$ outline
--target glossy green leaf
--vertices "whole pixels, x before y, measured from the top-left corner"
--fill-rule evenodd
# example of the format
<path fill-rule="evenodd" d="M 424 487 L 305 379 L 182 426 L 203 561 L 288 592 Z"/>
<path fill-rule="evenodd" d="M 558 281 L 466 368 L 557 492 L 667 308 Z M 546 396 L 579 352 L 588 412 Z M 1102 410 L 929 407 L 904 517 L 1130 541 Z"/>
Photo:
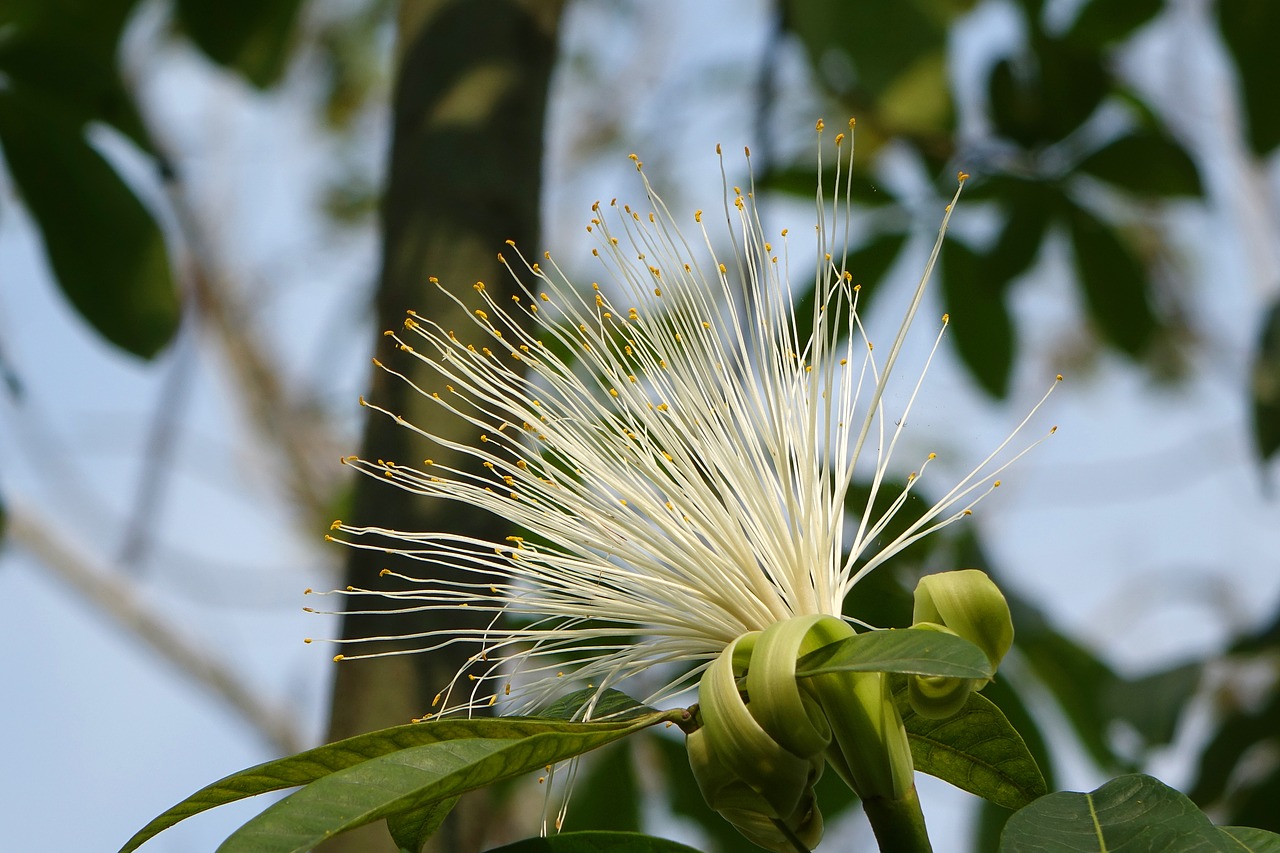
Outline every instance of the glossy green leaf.
<path fill-rule="evenodd" d="M 489 851 L 489 853 L 599 853 L 604 850 L 613 853 L 699 853 L 696 849 L 680 843 L 661 838 L 629 832 L 586 831 L 562 833 L 552 836 L 527 839 Z"/>
<path fill-rule="evenodd" d="M 949 240 L 942 247 L 942 279 L 944 304 L 951 317 L 947 333 L 965 365 L 982 388 L 996 398 L 1003 398 L 1007 392 L 1015 353 L 1015 329 L 1005 301 L 1008 280 L 999 280 L 984 269 L 981 256 L 957 241 Z"/>
<path fill-rule="evenodd" d="M 1139 195 L 1164 196 L 1200 196 L 1203 191 L 1198 170 L 1185 149 L 1170 137 L 1158 132 L 1139 129 L 1112 141 L 1092 153 L 1078 165 L 1078 169 L 1117 187 Z"/>
<path fill-rule="evenodd" d="M 988 679 L 994 674 L 987 657 L 978 646 L 957 636 L 936 631 L 909 628 L 866 632 L 822 647 L 801 657 L 796 663 L 796 676 L 802 678 L 832 672 L 886 672 L 974 679 Z"/>
<path fill-rule="evenodd" d="M 1164 8 L 1164 0 L 1127 0 L 1119 4 L 1111 0 L 1090 0 L 1079 13 L 1067 34 L 1067 40 L 1095 48 L 1101 48 L 1129 37 L 1139 27 L 1148 22 Z"/>
<path fill-rule="evenodd" d="M 175 334 L 181 315 L 164 239 L 151 215 L 113 169 L 85 140 L 79 117 L 29 90 L 13 86 L 0 90 L 0 139 L 11 175 L 41 233 L 48 259 L 61 289 L 80 315 L 110 342 L 141 357 L 153 357 Z"/>
<path fill-rule="evenodd" d="M 186 32 L 201 50 L 217 63 L 236 70 L 257 87 L 264 88 L 276 82 L 286 67 L 300 0 L 175 0 L 178 16 Z"/>
<path fill-rule="evenodd" d="M 420 853 L 429 839 L 446 819 L 458 801 L 458 796 L 439 800 L 434 800 L 412 809 L 390 815 L 386 819 L 388 829 L 394 841 L 403 853 Z"/>
<path fill-rule="evenodd" d="M 1264 461 L 1269 460 L 1280 448 L 1280 298 L 1277 298 L 1266 312 L 1259 337 L 1252 370 L 1252 401 L 1254 441 L 1259 458 Z"/>
<path fill-rule="evenodd" d="M 1073 205 L 1067 215 L 1076 269 L 1092 320 L 1105 338 L 1122 351 L 1132 356 L 1138 356 L 1147 348 L 1156 329 L 1156 320 L 1149 300 L 1147 274 L 1143 265 L 1113 227 L 1101 221 L 1085 209 Z"/>
<path fill-rule="evenodd" d="M 1229 826 L 1219 827 L 1219 831 L 1231 838 L 1240 847 L 1229 847 L 1234 851 L 1253 853 L 1280 853 L 1280 834 L 1252 827 Z"/>
<path fill-rule="evenodd" d="M 1280 29 L 1280 4 L 1270 0 L 1222 0 L 1214 5 L 1223 39 L 1237 67 L 1250 145 L 1257 156 L 1266 156 L 1280 143 L 1280 112 L 1275 105 L 1275 38 Z"/>
<path fill-rule="evenodd" d="M 323 823 L 344 823 L 344 829 L 417 807 L 588 751 L 664 721 L 680 719 L 684 711 L 658 712 L 629 721 L 582 723 L 532 718 L 446 719 L 391 728 L 343 740 L 238 772 L 207 786 L 160 815 L 129 840 L 120 853 L 128 853 L 165 829 L 203 811 L 262 793 L 300 786 L 311 794 L 296 802 L 297 793 L 268 810 L 276 813 L 265 822 L 268 832 L 276 827 L 280 811 L 296 814 L 301 806 L 311 828 Z M 448 780 L 431 777 L 432 761 L 454 768 Z M 317 792 L 310 787 L 337 774 L 349 774 Z M 394 778 L 402 786 L 422 783 L 405 794 L 400 788 L 390 789 Z M 338 804 L 325 801 L 326 795 L 344 796 L 344 791 L 352 795 Z M 256 833 L 264 827 L 263 815 L 251 823 Z M 360 822 L 359 817 L 385 807 L 377 816 Z M 342 814 L 353 814 L 357 823 L 345 823 Z M 260 848 L 231 846 L 228 850 Z M 336 824 L 328 828 L 333 832 L 341 831 Z M 434 751 L 421 752 L 428 747 L 440 747 Z"/>
<path fill-rule="evenodd" d="M 1150 776 L 1134 774 L 1112 780 L 1091 793 L 1060 792 L 1043 797 L 1011 817 L 1002 836 L 1000 850 L 1004 853 L 1033 850 L 1037 853 L 1105 853 L 1123 850 L 1127 853 L 1215 853 L 1242 850 L 1229 833 L 1220 830 L 1185 796 Z"/>
<path fill-rule="evenodd" d="M 586 688 L 567 695 L 538 712 L 537 717 L 544 719 L 579 720 L 589 706 L 591 719 L 596 721 L 605 720 L 613 722 L 660 713 L 655 709 L 641 703 L 623 692 L 613 689 L 607 689 L 603 693 L 593 688 Z"/>
<path fill-rule="evenodd" d="M 915 768 L 1002 807 L 1014 809 L 1027 805 L 1047 791 L 1043 775 L 1022 738 L 997 706 L 980 694 L 971 692 L 963 708 L 955 715 L 946 719 L 928 719 L 915 714 L 907 698 L 905 683 L 897 683 L 894 690 L 894 697 L 908 734 Z"/>

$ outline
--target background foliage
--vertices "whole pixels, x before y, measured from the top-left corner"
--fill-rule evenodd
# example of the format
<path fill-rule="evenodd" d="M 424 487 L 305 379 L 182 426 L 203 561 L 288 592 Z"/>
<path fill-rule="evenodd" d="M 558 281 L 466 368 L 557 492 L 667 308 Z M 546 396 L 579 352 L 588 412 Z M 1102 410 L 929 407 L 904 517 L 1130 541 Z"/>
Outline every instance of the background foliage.
<path fill-rule="evenodd" d="M 295 0 L 232 4 L 10 0 L 0 8 L 0 145 L 11 191 L 0 196 L 4 214 L 20 204 L 38 236 L 53 282 L 86 328 L 167 378 L 150 427 L 134 508 L 116 559 L 100 573 L 65 574 L 101 608 L 209 685 L 281 750 L 298 746 L 297 728 L 232 668 L 180 643 L 163 612 L 126 606 L 149 514 L 162 507 L 171 465 L 165 438 L 190 370 L 191 335 L 217 361 L 296 525 L 316 531 L 334 514 L 386 521 L 394 511 L 410 527 L 439 527 L 439 508 L 376 507 L 380 495 L 339 481 L 329 460 L 355 443 L 319 382 L 291 382 L 255 289 L 222 255 L 219 214 L 185 172 L 183 150 L 127 58 L 139 52 L 195 51 L 234 83 L 269 99 L 306 77 L 309 106 L 328 145 L 324 185 L 311 198 L 339 231 L 382 228 L 382 273 L 376 290 L 347 284 L 348 340 L 391 323 L 405 307 L 431 310 L 417 286 L 428 270 L 464 281 L 489 275 L 479 265 L 509 235 L 535 245 L 545 94 L 551 78 L 590 61 L 564 42 L 553 52 L 561 8 L 532 2 L 303 4 Z M 827 117 L 857 115 L 858 199 L 871 214 L 850 255 L 874 306 L 961 167 L 976 177 L 964 203 L 983 227 L 961 232 L 945 246 L 940 291 L 953 319 L 949 339 L 968 379 L 994 404 L 1011 395 L 1028 339 L 1040 334 L 1016 307 L 1049 263 L 1061 266 L 1088 333 L 1060 353 L 1063 372 L 1089 371 L 1108 358 L 1126 359 L 1152 383 L 1190 382 L 1204 354 L 1197 318 L 1217 283 L 1189 272 L 1166 215 L 1171 206 L 1204 203 L 1215 165 L 1164 103 L 1154 103 L 1120 59 L 1176 9 L 1163 2 L 1105 3 L 793 0 L 770 7 L 752 96 L 759 184 L 780 196 L 813 194 L 811 160 L 779 128 L 789 86 Z M 989 693 L 1027 738 L 1053 785 L 1064 752 L 1112 774 L 1148 767 L 1178 737 L 1188 708 L 1200 708 L 1201 732 L 1182 746 L 1197 753 L 1185 792 L 1218 821 L 1280 830 L 1272 804 L 1280 795 L 1280 762 L 1266 760 L 1280 726 L 1276 683 L 1280 613 L 1210 655 L 1132 677 L 1097 654 L 1098 640 L 1064 634 L 1042 602 L 1014 600 L 1018 667 Z M 644 747 L 630 741 L 585 766 L 571 828 L 642 829 L 644 813 L 595 806 L 641 790 L 662 801 L 661 810 L 693 820 L 720 849 L 731 849 L 737 835 L 701 805 L 677 740 L 653 739 Z M 1274 65 L 1266 35 L 1280 27 L 1280 14 L 1269 0 L 1220 0 L 1212 5 L 1215 42 L 1232 70 L 1242 168 L 1264 178 L 1273 173 L 1280 123 L 1267 97 Z M 1280 450 L 1280 305 L 1274 281 L 1260 281 L 1256 325 L 1239 333 L 1249 341 L 1251 385 L 1232 390 L 1250 412 L 1258 471 Z M 850 604 L 881 625 L 909 622 L 906 589 L 921 571 L 981 564 L 1015 581 L 1018 569 L 988 557 L 979 527 L 925 541 Z M 389 165 L 372 174 L 352 154 L 371 121 L 409 128 L 500 55 L 526 87 L 493 84 L 497 107 L 409 141 L 393 129 Z M 429 669 L 409 676 L 369 670 L 335 695 L 332 731 L 350 733 L 404 720 L 433 682 Z M 54 564 L 76 562 L 77 534 L 23 508 L 5 541 Z M 995 8 L 1014 35 L 971 68 L 962 37 Z M 623 127 L 593 122 L 587 110 L 572 145 L 599 152 L 643 147 Z M 0 339 L 0 361 L 15 417 L 25 417 L 23 386 L 38 379 Z M 645 76 L 578 67 L 602 99 L 627 98 Z M 463 809 L 450 844 L 474 846 L 503 840 L 488 822 Z M 578 1 L 562 14 L 612 15 L 625 26 L 643 14 L 635 4 Z M 976 849 L 988 849 L 1006 815 L 989 806 L 978 823 Z M 523 807 L 515 796 L 475 808 L 517 817 Z M 139 17 L 151 20 L 151 39 L 126 45 Z M 388 437 L 368 433 L 365 453 L 377 456 Z M 690 102 L 714 97 L 714 84 L 682 94 Z M 469 90 L 463 104 L 484 102 L 484 90 Z M 829 815 L 848 805 L 827 794 Z M 387 687 L 372 703 L 369 684 Z"/>

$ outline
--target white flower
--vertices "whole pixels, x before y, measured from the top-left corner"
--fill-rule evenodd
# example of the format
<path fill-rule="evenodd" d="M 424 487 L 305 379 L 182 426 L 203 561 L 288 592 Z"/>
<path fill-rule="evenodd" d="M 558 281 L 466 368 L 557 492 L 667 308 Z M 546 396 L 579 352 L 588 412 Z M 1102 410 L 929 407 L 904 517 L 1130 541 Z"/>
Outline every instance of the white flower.
<path fill-rule="evenodd" d="M 493 615 L 486 628 L 421 636 L 421 652 L 465 641 L 476 653 L 444 692 L 440 711 L 491 704 L 517 684 L 518 709 L 531 708 L 567 690 L 560 673 L 602 691 L 658 664 L 675 664 L 649 701 L 683 690 L 736 638 L 800 614 L 841 615 L 843 603 L 861 577 L 921 537 L 966 515 L 998 482 L 1007 441 L 901 534 L 870 552 L 934 455 L 929 453 L 885 515 L 847 522 L 846 496 L 856 475 L 879 491 L 928 365 L 926 361 L 901 411 L 886 414 L 881 400 L 929 280 L 953 206 L 948 205 L 933 251 L 896 336 L 882 359 L 872 348 L 857 311 L 858 287 L 834 249 L 848 244 L 847 160 L 838 165 L 836 200 L 830 212 L 819 187 L 813 335 L 801 340 L 793 310 L 786 230 L 775 242 L 764 234 L 752 191 L 726 190 L 725 212 L 734 251 L 721 256 L 699 210 L 690 242 L 649 184 L 635 156 L 651 209 L 595 205 L 590 227 L 604 269 L 599 284 L 575 286 L 551 259 L 516 264 L 524 296 L 499 305 L 481 283 L 475 285 L 474 328 L 450 330 L 412 312 L 396 342 L 439 374 L 439 390 L 420 389 L 451 415 L 468 420 L 484 433 L 476 446 L 457 446 L 422 424 L 404 425 L 483 464 L 483 475 L 427 461 L 420 467 L 348 457 L 346 463 L 414 493 L 449 499 L 507 519 L 530 535 L 493 543 L 447 532 L 416 533 L 334 523 L 350 545 L 383 549 L 360 540 L 371 532 L 403 541 L 395 552 L 427 564 L 413 591 L 392 593 L 408 610 L 448 610 L 463 606 Z M 469 582 L 435 580 L 431 565 L 464 570 Z M 945 314 L 928 359 L 936 350 L 947 321 Z M 837 158 L 847 139 L 836 136 Z"/>

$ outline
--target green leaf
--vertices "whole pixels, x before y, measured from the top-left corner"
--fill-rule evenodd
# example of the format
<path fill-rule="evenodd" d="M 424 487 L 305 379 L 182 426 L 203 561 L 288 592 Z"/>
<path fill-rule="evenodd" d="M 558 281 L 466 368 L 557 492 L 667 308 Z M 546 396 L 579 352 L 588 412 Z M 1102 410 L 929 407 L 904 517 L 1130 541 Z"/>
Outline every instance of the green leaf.
<path fill-rule="evenodd" d="M 151 215 L 105 160 L 85 140 L 79 118 L 33 92 L 14 85 L 0 91 L 0 138 L 11 175 L 42 235 L 48 259 L 62 291 L 82 317 L 115 346 L 145 358 L 153 356 L 172 338 L 179 324 L 180 311 L 164 240 Z"/>
<path fill-rule="evenodd" d="M 1280 298 L 1277 298 L 1266 312 L 1258 342 L 1252 373 L 1252 392 L 1253 430 L 1256 449 L 1261 460 L 1269 460 L 1280 448 Z"/>
<path fill-rule="evenodd" d="M 588 688 L 571 693 L 538 712 L 538 718 L 576 721 L 580 719 L 585 708 L 591 704 L 591 717 L 593 721 L 607 720 L 613 722 L 659 713 L 657 710 L 641 703 L 624 693 L 614 689 L 607 689 L 602 693 L 594 688 Z"/>
<path fill-rule="evenodd" d="M 477 787 L 594 749 L 661 722 L 682 720 L 685 711 L 656 712 L 630 721 L 579 723 L 531 718 L 444 719 L 395 727 L 343 740 L 235 773 L 204 788 L 157 817 L 130 839 L 120 853 L 128 853 L 165 829 L 206 810 L 255 795 L 302 785 L 307 792 L 314 784 L 340 773 L 362 770 L 361 776 L 373 775 L 363 796 L 379 799 L 388 792 L 378 778 L 379 766 L 370 764 L 383 759 L 429 761 L 434 753 L 412 753 L 427 747 L 443 747 L 438 752 L 447 763 L 451 751 L 476 757 L 480 765 L 466 768 Z M 455 777 L 446 784 L 437 779 L 430 796 L 424 795 L 388 810 L 377 817 L 407 811 L 464 791 Z M 337 811 L 326 812 L 327 802 L 314 803 L 318 815 L 336 819 Z M 346 776 L 327 791 L 342 790 L 355 776 Z M 345 807 L 351 808 L 362 795 L 357 789 Z M 294 800 L 296 794 L 273 807 L 277 809 Z M 533 762 L 525 769 L 517 769 L 520 760 Z M 323 792 L 310 794 L 309 801 L 323 796 Z M 298 802 L 287 808 L 296 811 Z"/>
<path fill-rule="evenodd" d="M 1065 37 L 1069 41 L 1098 49 L 1127 38 L 1139 27 L 1151 20 L 1164 6 L 1164 0 L 1126 0 L 1122 4 L 1108 0 L 1090 0 L 1081 11 Z"/>
<path fill-rule="evenodd" d="M 989 679 L 994 674 L 988 659 L 978 646 L 957 636 L 936 631 L 909 628 L 866 632 L 822 647 L 800 658 L 796 664 L 796 676 L 803 678 L 831 672 L 888 672 L 973 679 Z"/>
<path fill-rule="evenodd" d="M 121 83 L 116 61 L 121 33 L 138 0 L 96 0 L 90 4 L 77 0 L 6 0 L 0 7 L 0 77 L 8 78 L 8 84 L 37 93 L 40 99 L 74 116 L 75 122 L 103 121 L 130 137 L 143 150 L 152 151 L 152 146 L 132 99 Z"/>
<path fill-rule="evenodd" d="M 1091 317 L 1105 338 L 1122 351 L 1132 356 L 1138 356 L 1146 349 L 1156 329 L 1156 319 L 1149 301 L 1147 273 L 1143 265 L 1112 227 L 1102 222 L 1080 206 L 1071 205 L 1068 220 L 1077 271 Z"/>
<path fill-rule="evenodd" d="M 1043 775 L 1022 738 L 995 704 L 978 693 L 971 693 L 964 707 L 952 717 L 940 720 L 921 717 L 912 710 L 904 681 L 894 685 L 894 698 L 908 734 L 915 768 L 1002 807 L 1014 809 L 1027 805 L 1047 791 Z"/>
<path fill-rule="evenodd" d="M 1162 196 L 1201 196 L 1203 191 L 1198 170 L 1185 149 L 1166 134 L 1144 129 L 1139 129 L 1112 141 L 1090 154 L 1078 165 L 1078 169 L 1120 188 L 1139 195 Z"/>
<path fill-rule="evenodd" d="M 1015 330 L 1005 302 L 1008 280 L 994 277 L 984 269 L 982 257 L 955 240 L 948 240 L 942 247 L 942 280 L 944 299 L 951 321 L 947 332 L 966 367 L 985 391 L 997 398 L 1003 398 L 1007 392 L 1015 353 Z"/>
<path fill-rule="evenodd" d="M 1280 143 L 1280 111 L 1275 108 L 1274 82 L 1275 72 L 1274 50 L 1275 34 L 1280 31 L 1280 5 L 1272 0 L 1224 0 L 1214 4 L 1222 36 L 1239 72 L 1240 87 L 1248 126 L 1248 138 L 1253 151 L 1259 158 L 1268 154 Z"/>
<path fill-rule="evenodd" d="M 1000 850 L 1004 853 L 1035 850 L 1039 853 L 1103 853 L 1122 850 L 1126 853 L 1143 853 L 1237 851 L 1241 849 L 1230 834 L 1221 831 L 1183 795 L 1150 776 L 1135 774 L 1116 778 L 1089 794 L 1066 792 L 1050 794 L 1021 810 L 1010 819 L 1002 836 Z"/>
<path fill-rule="evenodd" d="M 459 797 L 453 797 L 440 800 L 434 800 L 416 808 L 387 816 L 386 822 L 392 838 L 403 853 L 420 853 L 428 840 L 442 824 L 457 803 Z"/>
<path fill-rule="evenodd" d="M 1101 694 L 1103 712 L 1107 717 L 1128 722 L 1143 739 L 1147 748 L 1164 745 L 1172 741 L 1183 710 L 1194 697 L 1203 669 L 1203 663 L 1193 662 L 1131 680 L 1118 679 L 1105 686 Z"/>
<path fill-rule="evenodd" d="M 631 832 L 586 831 L 582 832 L 563 833 L 552 836 L 527 839 L 489 851 L 489 853 L 598 853 L 603 850 L 612 853 L 698 853 L 697 849 L 669 840 Z"/>
<path fill-rule="evenodd" d="M 277 81 L 287 65 L 289 46 L 301 0 L 176 0 L 178 16 L 187 33 L 200 49 L 217 63 L 237 71 L 257 87 L 266 88 Z"/>
<path fill-rule="evenodd" d="M 1231 846 L 1231 850 L 1249 851 L 1249 853 L 1280 853 L 1280 835 L 1264 830 L 1251 827 L 1227 826 L 1229 827 L 1219 827 L 1219 831 L 1239 844 L 1239 848 Z"/>

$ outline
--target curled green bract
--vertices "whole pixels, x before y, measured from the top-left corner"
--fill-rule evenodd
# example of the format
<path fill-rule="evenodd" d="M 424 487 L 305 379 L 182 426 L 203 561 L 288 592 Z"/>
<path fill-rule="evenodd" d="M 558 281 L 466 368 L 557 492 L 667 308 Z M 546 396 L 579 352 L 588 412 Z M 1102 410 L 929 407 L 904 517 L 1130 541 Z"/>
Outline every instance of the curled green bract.
<path fill-rule="evenodd" d="M 955 634 L 981 647 L 995 670 L 1012 644 L 1013 628 L 1009 607 L 1002 593 L 986 574 L 975 568 L 925 576 L 917 585 L 913 613 L 913 627 Z M 908 697 L 914 711 L 923 717 L 937 719 L 949 718 L 963 708 L 970 693 L 985 686 L 987 680 L 952 678 L 933 676 L 909 676 L 908 681 Z"/>
<path fill-rule="evenodd" d="M 795 851 L 796 841 L 811 849 L 822 838 L 823 822 L 813 789 L 827 761 L 861 797 L 901 797 L 912 785 L 912 763 L 906 735 L 883 673 L 841 672 L 796 679 L 797 658 L 855 633 L 850 626 L 833 616 L 797 616 L 738 638 L 706 669 L 699 686 L 699 719 L 702 726 L 688 735 L 688 754 L 704 799 L 753 843 L 771 851 Z"/>

